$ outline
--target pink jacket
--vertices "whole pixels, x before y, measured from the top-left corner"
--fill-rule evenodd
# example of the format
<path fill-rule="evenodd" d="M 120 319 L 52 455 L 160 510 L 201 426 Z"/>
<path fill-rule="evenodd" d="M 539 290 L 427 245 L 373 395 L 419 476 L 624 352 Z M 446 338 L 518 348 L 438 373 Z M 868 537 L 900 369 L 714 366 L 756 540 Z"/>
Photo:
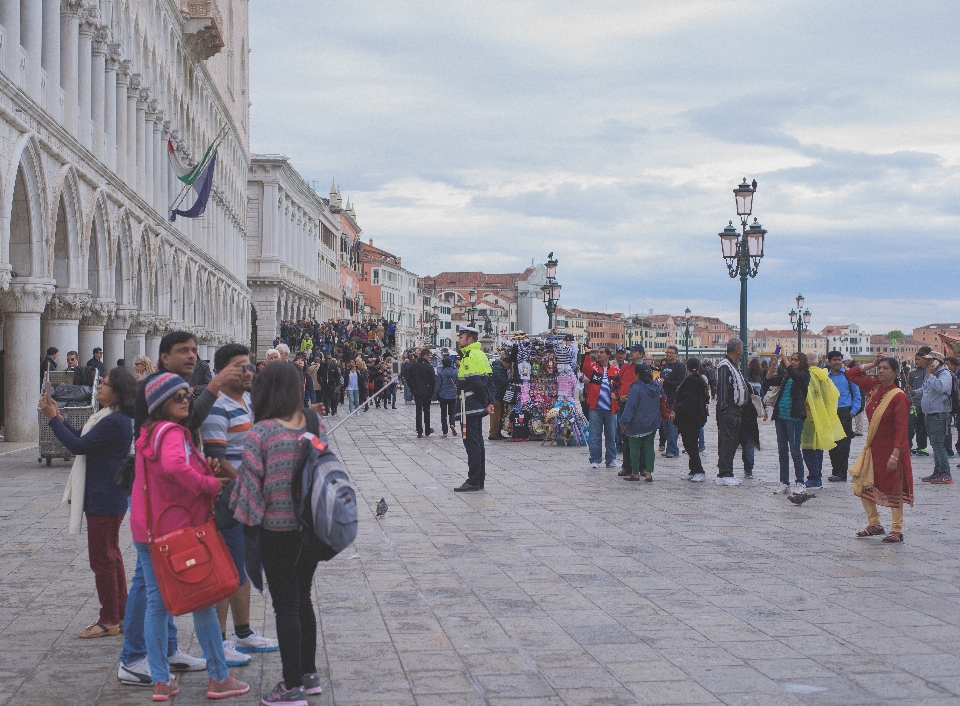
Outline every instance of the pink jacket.
<path fill-rule="evenodd" d="M 221 488 L 219 482 L 193 443 L 188 430 L 180 425 L 169 422 L 161 422 L 150 428 L 144 424 L 136 444 L 136 461 L 130 521 L 133 541 L 148 542 L 144 492 L 144 478 L 149 484 L 153 538 L 177 530 L 201 524 L 209 519 L 212 504 Z"/>

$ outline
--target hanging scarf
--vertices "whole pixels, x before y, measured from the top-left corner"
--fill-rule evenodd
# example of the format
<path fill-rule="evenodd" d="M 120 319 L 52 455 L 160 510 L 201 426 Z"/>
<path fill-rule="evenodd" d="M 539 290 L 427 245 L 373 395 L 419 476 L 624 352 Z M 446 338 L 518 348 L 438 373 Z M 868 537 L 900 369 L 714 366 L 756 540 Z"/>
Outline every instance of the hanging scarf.
<path fill-rule="evenodd" d="M 897 394 L 904 394 L 901 389 L 895 388 L 886 393 L 874 413 L 869 425 L 867 436 L 862 450 L 859 457 L 850 471 L 852 482 L 852 491 L 858 497 L 866 495 L 870 497 L 874 484 L 874 470 L 871 446 L 879 427 L 882 416 Z"/>
<path fill-rule="evenodd" d="M 825 369 L 813 367 L 809 369 L 810 377 L 806 399 L 807 416 L 804 422 L 801 438 L 801 449 L 812 449 L 828 451 L 834 448 L 837 442 L 846 436 L 837 413 L 837 402 L 839 398 L 839 392 Z"/>
<path fill-rule="evenodd" d="M 734 390 L 734 403 L 738 406 L 743 406 L 749 398 L 745 381 L 739 369 L 728 359 L 725 356 L 720 362 L 718 367 L 725 367 L 729 369 Z"/>
<path fill-rule="evenodd" d="M 63 494 L 61 506 L 67 505 L 69 509 L 69 534 L 74 535 L 80 534 L 85 496 L 86 462 L 86 455 L 82 454 L 75 457 Z M 111 407 L 106 407 L 91 416 L 84 425 L 81 432 L 81 436 L 87 433 L 103 419 L 116 411 Z"/>

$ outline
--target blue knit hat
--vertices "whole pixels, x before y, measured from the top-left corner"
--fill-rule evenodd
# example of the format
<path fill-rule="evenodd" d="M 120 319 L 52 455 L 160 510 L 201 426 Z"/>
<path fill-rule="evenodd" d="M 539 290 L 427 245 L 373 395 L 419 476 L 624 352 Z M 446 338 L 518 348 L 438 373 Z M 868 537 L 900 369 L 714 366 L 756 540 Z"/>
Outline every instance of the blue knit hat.
<path fill-rule="evenodd" d="M 164 372 L 150 379 L 145 386 L 145 395 L 148 407 L 148 414 L 154 411 L 179 390 L 190 390 L 188 383 L 181 377 L 172 373 Z"/>

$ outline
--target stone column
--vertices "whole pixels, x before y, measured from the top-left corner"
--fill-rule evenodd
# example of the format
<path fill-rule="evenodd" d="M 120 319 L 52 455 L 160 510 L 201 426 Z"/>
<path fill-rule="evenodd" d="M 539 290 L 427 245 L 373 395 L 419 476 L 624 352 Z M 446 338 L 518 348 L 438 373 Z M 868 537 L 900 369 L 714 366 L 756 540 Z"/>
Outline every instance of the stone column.
<path fill-rule="evenodd" d="M 150 95 L 150 89 L 146 87 L 141 87 L 135 101 L 135 158 L 137 166 L 136 179 L 136 191 L 141 197 L 145 198 L 147 178 L 146 169 L 146 155 L 145 144 L 147 124 L 146 110 Z M 131 185 L 134 180 L 130 179 Z"/>
<path fill-rule="evenodd" d="M 59 348 L 60 358 L 64 360 L 68 350 L 79 350 L 79 327 L 80 319 L 89 304 L 89 297 L 84 294 L 65 294 L 55 293 L 51 298 L 42 317 L 42 344 L 44 348 L 52 346 Z"/>
<path fill-rule="evenodd" d="M 105 165 L 119 175 L 117 164 L 117 92 L 118 88 L 117 79 L 117 73 L 122 55 L 117 49 L 121 46 L 117 44 L 107 44 L 106 53 L 104 60 L 104 113 L 103 117 L 104 133 L 104 155 Z"/>
<path fill-rule="evenodd" d="M 41 64 L 43 28 L 42 12 L 43 8 L 41 2 L 34 0 L 30 2 L 21 3 L 20 42 L 26 54 L 26 83 L 24 87 L 28 95 L 37 102 L 41 104 L 41 85 L 42 81 Z"/>
<path fill-rule="evenodd" d="M 81 363 L 85 363 L 92 356 L 93 348 L 104 348 L 104 329 L 107 319 L 113 309 L 113 301 L 93 301 L 87 308 L 80 320 L 78 349 Z M 104 358 L 106 371 L 115 365 L 115 360 L 107 366 L 108 360 Z"/>
<path fill-rule="evenodd" d="M 160 341 L 169 328 L 169 319 L 165 317 L 156 317 L 146 332 L 145 343 L 145 353 L 152 361 L 156 362 L 159 358 L 159 349 Z"/>
<path fill-rule="evenodd" d="M 21 17 L 19 0 L 0 0 L 0 23 L 4 28 L 3 51 L 4 55 L 3 60 L 4 72 L 13 82 L 17 84 L 19 74 L 20 50 L 21 42 L 20 33 Z"/>
<path fill-rule="evenodd" d="M 41 328 L 40 317 L 55 287 L 51 283 L 27 282 L 14 282 L 7 291 L 0 293 L 0 306 L 4 313 L 4 339 L 12 345 L 6 347 L 4 372 L 5 432 L 5 442 L 37 442 L 39 432 L 36 408 L 40 389 L 39 362 L 41 358 L 40 338 Z"/>
<path fill-rule="evenodd" d="M 105 161 L 105 93 L 107 40 L 109 36 L 109 31 L 107 27 L 101 26 L 96 29 L 93 37 L 91 75 L 91 136 L 93 152 L 101 161 Z"/>
<path fill-rule="evenodd" d="M 63 123 L 67 130 L 75 136 L 79 136 L 78 126 L 79 122 L 79 33 L 81 4 L 80 0 L 63 0 L 61 4 L 61 83 L 64 94 L 64 112 Z"/>
<path fill-rule="evenodd" d="M 46 76 L 46 90 L 47 96 L 46 111 L 58 121 L 62 120 L 60 107 L 61 95 L 60 65 L 61 37 L 61 0 L 42 0 L 42 47 L 41 64 Z"/>
<path fill-rule="evenodd" d="M 139 74 L 133 73 L 130 77 L 127 95 L 127 142 L 126 171 L 125 180 L 128 186 L 135 190 L 138 179 L 137 175 L 142 166 L 137 163 L 137 107 L 141 86 L 141 78 Z"/>
<path fill-rule="evenodd" d="M 166 153 L 164 135 L 164 114 L 162 110 L 158 110 L 155 117 L 153 139 L 152 137 L 154 155 L 153 190 L 153 201 L 155 209 L 160 213 L 164 214 L 167 206 L 164 202 L 163 194 L 166 182 L 164 170 L 167 166 L 165 155 Z"/>
<path fill-rule="evenodd" d="M 91 6 L 84 9 L 79 28 L 78 65 L 78 108 L 79 112 L 78 125 L 80 143 L 89 149 L 92 147 L 91 136 L 91 84 L 92 44 L 94 32 L 99 23 L 99 15 Z"/>
<path fill-rule="evenodd" d="M 155 101 L 146 101 L 143 116 L 144 136 L 142 145 L 138 144 L 138 150 L 143 149 L 143 186 L 139 194 L 148 205 L 154 206 L 153 192 L 154 180 L 154 156 L 153 141 L 156 113 L 151 109 Z"/>
<path fill-rule="evenodd" d="M 145 355 L 145 345 L 146 333 L 152 325 L 154 321 L 154 317 L 150 314 L 137 314 L 133 319 L 127 333 L 127 341 L 135 341 L 139 344 L 140 355 Z M 133 363 L 132 361 L 127 361 L 125 366 L 131 367 Z"/>
<path fill-rule="evenodd" d="M 130 70 L 130 60 L 120 60 L 118 64 L 116 102 L 116 174 L 122 181 L 127 182 L 128 160 L 128 121 L 127 98 L 129 90 Z M 111 45 L 117 46 L 122 54 L 122 45 Z"/>
<path fill-rule="evenodd" d="M 161 123 L 162 129 L 160 137 L 160 165 L 158 169 L 158 177 L 160 186 L 159 193 L 160 211 L 166 220 L 169 216 L 169 209 L 173 195 L 170 192 L 171 181 L 173 172 L 169 165 L 168 147 L 167 145 L 168 141 L 171 137 L 171 121 L 165 120 Z"/>
<path fill-rule="evenodd" d="M 116 361 L 124 357 L 124 341 L 126 340 L 129 327 L 135 315 L 135 310 L 130 308 L 117 308 L 111 315 L 107 317 L 103 334 L 104 366 L 107 370 L 116 366 Z M 133 370 L 133 360 L 124 363 L 128 369 Z"/>

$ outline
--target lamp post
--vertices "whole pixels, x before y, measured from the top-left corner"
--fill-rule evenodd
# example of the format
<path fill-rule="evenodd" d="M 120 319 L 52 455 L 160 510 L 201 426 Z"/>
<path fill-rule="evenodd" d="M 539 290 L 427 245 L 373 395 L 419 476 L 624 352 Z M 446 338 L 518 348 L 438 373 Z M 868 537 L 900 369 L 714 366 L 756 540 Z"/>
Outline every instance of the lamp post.
<path fill-rule="evenodd" d="M 797 352 L 801 352 L 802 348 L 802 332 L 809 329 L 809 325 L 811 317 L 809 309 L 803 310 L 804 298 L 801 293 L 796 298 L 796 310 L 791 309 L 789 316 L 792 328 L 797 332 Z"/>
<path fill-rule="evenodd" d="M 764 241 L 766 232 L 754 217 L 753 224 L 747 225 L 752 211 L 752 203 L 757 184 L 755 180 L 749 185 L 745 179 L 734 191 L 737 213 L 741 221 L 741 233 L 736 230 L 731 221 L 719 234 L 721 241 L 722 253 L 728 268 L 728 273 L 731 278 L 740 277 L 740 337 L 744 346 L 744 354 L 741 361 L 744 376 L 748 373 L 747 280 L 756 276 L 760 261 L 764 254 Z"/>
<path fill-rule="evenodd" d="M 468 309 L 469 315 L 469 324 L 471 327 L 475 326 L 477 313 L 478 309 L 476 305 L 477 299 L 477 291 L 474 287 L 469 292 L 469 300 L 471 305 Z"/>
<path fill-rule="evenodd" d="M 433 313 L 431 322 L 432 336 L 432 345 L 438 345 L 439 327 L 439 313 L 440 309 L 439 305 L 434 305 L 432 308 Z"/>
<path fill-rule="evenodd" d="M 684 323 L 685 357 L 689 360 L 690 355 L 689 351 L 690 345 L 690 326 L 692 322 L 691 315 L 691 310 L 687 307 L 684 313 Z"/>
<path fill-rule="evenodd" d="M 553 256 L 553 251 L 548 256 L 548 260 L 545 265 L 546 271 L 546 282 L 541 288 L 543 299 L 548 315 L 548 330 L 552 330 L 554 326 L 554 316 L 559 298 L 562 285 L 555 278 L 558 261 Z"/>

